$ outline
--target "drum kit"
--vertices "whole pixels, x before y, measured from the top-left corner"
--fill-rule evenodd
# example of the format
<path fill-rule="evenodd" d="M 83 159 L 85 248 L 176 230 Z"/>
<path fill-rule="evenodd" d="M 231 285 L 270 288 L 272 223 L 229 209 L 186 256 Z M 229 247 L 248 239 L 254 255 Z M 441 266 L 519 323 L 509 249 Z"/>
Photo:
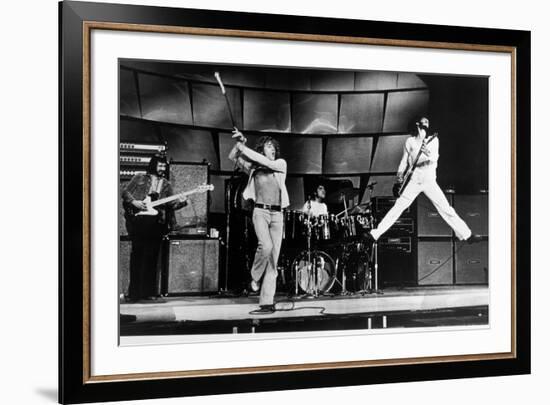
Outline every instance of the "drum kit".
<path fill-rule="evenodd" d="M 293 280 L 292 293 L 296 296 L 317 297 L 321 295 L 342 295 L 378 293 L 378 284 L 377 245 L 367 238 L 367 234 L 375 225 L 374 215 L 370 202 L 348 208 L 347 201 L 359 195 L 359 189 L 348 187 L 329 195 L 327 201 L 333 203 L 343 203 L 344 210 L 337 214 L 313 216 L 301 211 L 288 210 L 284 211 L 284 240 L 295 246 L 305 245 L 305 249 L 299 252 L 290 265 L 290 273 Z"/>

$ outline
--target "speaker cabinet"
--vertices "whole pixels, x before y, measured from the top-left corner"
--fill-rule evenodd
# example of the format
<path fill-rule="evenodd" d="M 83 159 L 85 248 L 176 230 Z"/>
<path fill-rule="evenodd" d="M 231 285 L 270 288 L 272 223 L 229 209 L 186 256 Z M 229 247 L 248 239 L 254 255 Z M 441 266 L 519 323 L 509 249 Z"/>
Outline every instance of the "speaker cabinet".
<path fill-rule="evenodd" d="M 123 207 L 122 198 L 122 192 L 125 188 L 127 185 L 129 181 L 123 180 L 121 180 L 120 187 L 120 194 L 118 200 L 118 210 L 119 214 L 118 217 L 118 221 L 119 235 L 127 235 L 128 233 L 126 227 L 126 223 L 124 215 L 125 212 Z"/>
<path fill-rule="evenodd" d="M 128 236 L 121 236 L 119 243 L 118 268 L 118 293 L 126 295 L 128 294 L 130 278 L 130 264 L 131 246 L 131 242 Z M 157 280 L 158 282 L 157 291 L 161 292 L 160 286 L 161 278 L 161 273 L 160 271 L 163 267 L 163 257 L 166 247 L 167 246 L 163 243 L 159 252 L 159 256 L 157 266 L 158 275 Z"/>
<path fill-rule="evenodd" d="M 416 284 L 416 271 L 414 258 L 416 253 L 412 237 L 383 237 L 379 239 L 378 248 L 378 273 L 380 280 L 379 286 L 388 287 L 396 286 L 400 287 L 407 286 L 411 286 Z"/>
<path fill-rule="evenodd" d="M 452 236 L 452 230 L 449 225 L 445 222 L 429 199 L 424 194 L 420 194 L 417 199 L 417 213 L 418 235 L 420 237 L 430 237 L 434 236 L 441 237 L 448 237 Z M 451 203 L 451 196 L 446 195 L 447 200 Z"/>
<path fill-rule="evenodd" d="M 208 224 L 207 224 L 209 204 L 209 192 L 188 195 L 188 204 L 184 207 L 174 212 L 175 222 L 172 226 L 172 233 L 183 235 L 206 235 Z M 209 182 L 209 164 L 193 163 L 170 162 L 170 181 L 174 193 L 178 193 L 182 191 L 188 191 Z"/>
<path fill-rule="evenodd" d="M 453 285 L 453 258 L 452 241 L 449 239 L 435 241 L 431 240 L 418 240 L 418 285 Z"/>
<path fill-rule="evenodd" d="M 470 245 L 461 243 L 456 245 L 456 284 L 488 284 L 488 241 L 482 241 L 482 242 Z"/>
<path fill-rule="evenodd" d="M 168 294 L 192 294 L 213 293 L 218 291 L 219 267 L 219 239 L 171 239 L 169 242 L 169 252 L 168 283 L 167 290 Z"/>
<path fill-rule="evenodd" d="M 487 236 L 488 234 L 488 194 L 479 194 L 475 195 L 456 195 L 454 207 L 460 217 L 465 221 L 472 231 L 472 233 Z"/>
<path fill-rule="evenodd" d="M 129 286 L 129 270 L 130 264 L 131 242 L 126 238 L 121 238 L 119 245 L 118 268 L 118 288 L 119 294 L 127 295 Z"/>

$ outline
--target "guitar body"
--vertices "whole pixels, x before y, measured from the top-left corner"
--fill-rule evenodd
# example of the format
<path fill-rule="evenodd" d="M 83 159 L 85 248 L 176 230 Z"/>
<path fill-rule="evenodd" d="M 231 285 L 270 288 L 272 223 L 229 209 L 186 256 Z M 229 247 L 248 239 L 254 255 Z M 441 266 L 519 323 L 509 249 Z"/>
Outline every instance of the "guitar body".
<path fill-rule="evenodd" d="M 416 168 L 418 163 L 418 161 L 422 152 L 419 151 L 415 159 L 413 164 L 406 173 L 404 177 L 403 182 L 398 182 L 394 183 L 392 190 L 394 197 L 400 197 L 405 189 L 409 183 Z M 427 141 L 424 145 L 427 145 L 434 139 L 439 135 L 436 131 Z"/>
<path fill-rule="evenodd" d="M 142 202 L 147 206 L 147 210 L 138 211 L 133 215 L 138 216 L 154 216 L 158 215 L 158 210 L 152 207 L 152 204 L 153 200 L 149 194 Z"/>
<path fill-rule="evenodd" d="M 214 190 L 214 186 L 210 184 L 206 185 L 201 185 L 194 189 L 186 192 L 182 192 L 171 196 L 160 199 L 157 193 L 152 193 L 143 200 L 142 201 L 146 206 L 146 210 L 137 210 L 131 205 L 127 203 L 124 206 L 126 213 L 126 217 L 148 216 L 150 217 L 158 215 L 158 211 L 154 207 L 162 205 L 173 201 L 179 198 L 186 197 L 194 194 L 201 193 Z"/>

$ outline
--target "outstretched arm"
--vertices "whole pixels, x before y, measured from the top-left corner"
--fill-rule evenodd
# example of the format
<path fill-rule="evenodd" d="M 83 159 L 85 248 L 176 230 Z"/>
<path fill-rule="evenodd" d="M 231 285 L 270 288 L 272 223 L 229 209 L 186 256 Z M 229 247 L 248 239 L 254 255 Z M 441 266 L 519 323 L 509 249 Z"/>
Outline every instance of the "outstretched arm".
<path fill-rule="evenodd" d="M 252 168 L 253 164 L 249 161 L 245 159 L 241 156 L 241 152 L 239 151 L 238 146 L 241 142 L 237 142 L 230 152 L 228 158 L 234 162 L 237 166 L 238 167 L 246 173 L 248 174 Z"/>
<path fill-rule="evenodd" d="M 286 173 L 287 167 L 286 161 L 284 159 L 270 160 L 265 156 L 247 147 L 243 143 L 237 142 L 236 146 L 239 151 L 243 156 L 251 161 L 275 171 L 279 172 Z"/>

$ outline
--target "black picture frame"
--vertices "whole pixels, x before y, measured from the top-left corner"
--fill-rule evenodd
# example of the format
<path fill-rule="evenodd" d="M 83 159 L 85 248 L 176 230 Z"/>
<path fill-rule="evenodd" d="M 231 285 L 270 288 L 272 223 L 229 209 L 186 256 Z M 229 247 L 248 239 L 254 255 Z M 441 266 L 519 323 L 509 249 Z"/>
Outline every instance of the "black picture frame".
<path fill-rule="evenodd" d="M 59 402 L 70 403 L 206 395 L 229 393 L 284 390 L 488 376 L 523 374 L 530 373 L 530 194 L 530 31 L 524 31 L 291 16 L 80 2 L 60 2 L 59 7 L 59 112 L 60 219 L 59 262 Z M 89 203 L 90 183 L 87 175 L 90 163 L 86 134 L 89 127 L 89 90 L 86 76 L 89 72 L 86 43 L 89 27 L 101 28 L 102 24 L 120 24 L 122 30 L 132 30 L 128 26 L 185 27 L 237 33 L 258 32 L 284 36 L 290 34 L 329 41 L 339 37 L 388 41 L 401 45 L 406 40 L 411 47 L 429 43 L 444 48 L 450 44 L 461 44 L 462 49 L 470 46 L 505 47 L 511 49 L 515 59 L 515 86 L 512 125 L 517 141 L 514 151 L 515 171 L 513 175 L 515 208 L 512 213 L 514 228 L 513 272 L 515 276 L 512 301 L 514 349 L 509 356 L 481 356 L 458 361 L 443 358 L 438 361 L 410 363 L 393 362 L 377 365 L 364 366 L 295 368 L 283 370 L 275 368 L 253 373 L 238 371 L 226 374 L 206 373 L 192 378 L 169 373 L 154 377 L 143 375 L 112 379 L 107 376 L 91 378 L 89 370 L 89 303 L 86 298 L 90 287 L 86 269 L 89 262 Z"/>

